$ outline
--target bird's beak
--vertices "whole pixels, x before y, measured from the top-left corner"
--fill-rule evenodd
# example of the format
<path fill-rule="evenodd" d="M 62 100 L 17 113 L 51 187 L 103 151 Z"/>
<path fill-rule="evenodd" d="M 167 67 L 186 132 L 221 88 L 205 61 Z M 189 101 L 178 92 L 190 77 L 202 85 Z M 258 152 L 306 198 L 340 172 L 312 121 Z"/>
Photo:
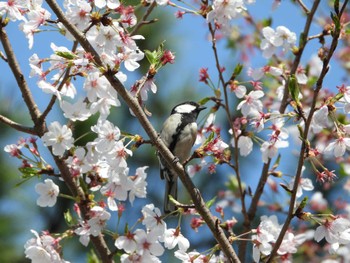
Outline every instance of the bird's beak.
<path fill-rule="evenodd" d="M 203 106 L 199 106 L 197 110 L 198 110 L 199 113 L 201 111 L 207 108 Z"/>

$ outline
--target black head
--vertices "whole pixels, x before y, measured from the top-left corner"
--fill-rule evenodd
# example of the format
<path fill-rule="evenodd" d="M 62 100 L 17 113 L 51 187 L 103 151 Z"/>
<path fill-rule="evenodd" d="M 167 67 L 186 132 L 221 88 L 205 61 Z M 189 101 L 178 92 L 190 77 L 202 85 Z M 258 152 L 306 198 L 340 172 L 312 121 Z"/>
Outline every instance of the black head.
<path fill-rule="evenodd" d="M 204 107 L 195 102 L 191 101 L 187 101 L 177 105 L 173 108 L 171 114 L 179 113 L 180 114 L 194 114 L 197 116 L 199 113 L 201 111 L 207 108 L 205 107 Z"/>

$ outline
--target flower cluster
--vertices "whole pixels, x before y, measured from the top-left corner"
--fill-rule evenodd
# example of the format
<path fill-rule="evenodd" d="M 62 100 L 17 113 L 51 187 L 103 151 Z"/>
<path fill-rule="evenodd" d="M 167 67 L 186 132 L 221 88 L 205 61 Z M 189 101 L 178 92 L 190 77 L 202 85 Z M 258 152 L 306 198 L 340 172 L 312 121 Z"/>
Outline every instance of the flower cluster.
<path fill-rule="evenodd" d="M 259 262 L 261 255 L 266 256 L 270 255 L 273 247 L 273 243 L 275 243 L 278 237 L 282 227 L 278 222 L 276 215 L 269 216 L 271 217 L 263 216 L 261 217 L 261 221 L 256 231 L 256 235 L 252 236 L 254 246 L 253 247 L 253 257 L 255 262 Z M 277 253 L 280 255 L 284 255 L 298 252 L 297 251 L 297 247 L 304 242 L 306 238 L 304 234 L 295 235 L 291 232 L 287 232 L 283 239 L 282 243 Z"/>

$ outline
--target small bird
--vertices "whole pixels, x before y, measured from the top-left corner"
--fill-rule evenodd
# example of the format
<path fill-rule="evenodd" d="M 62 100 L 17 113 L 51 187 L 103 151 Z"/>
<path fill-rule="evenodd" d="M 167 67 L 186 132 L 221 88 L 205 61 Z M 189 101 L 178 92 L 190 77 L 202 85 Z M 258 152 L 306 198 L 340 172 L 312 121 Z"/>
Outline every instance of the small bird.
<path fill-rule="evenodd" d="M 164 123 L 160 135 L 161 139 L 182 165 L 190 156 L 192 147 L 196 139 L 197 131 L 197 125 L 196 121 L 200 112 L 206 108 L 195 102 L 189 101 L 177 105 L 172 110 L 171 114 Z M 171 173 L 162 157 L 159 154 L 160 168 L 160 173 L 161 179 L 165 179 L 166 181 L 164 204 L 164 212 L 169 213 L 175 211 L 176 207 L 169 199 L 170 194 L 174 199 L 177 199 L 177 181 L 178 175 Z"/>

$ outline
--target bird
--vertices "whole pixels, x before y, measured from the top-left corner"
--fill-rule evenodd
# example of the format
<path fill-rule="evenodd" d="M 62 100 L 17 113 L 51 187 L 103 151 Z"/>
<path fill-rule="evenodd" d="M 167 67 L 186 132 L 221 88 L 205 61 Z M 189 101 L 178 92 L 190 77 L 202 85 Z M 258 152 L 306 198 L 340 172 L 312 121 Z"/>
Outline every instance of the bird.
<path fill-rule="evenodd" d="M 172 153 L 178 161 L 182 164 L 190 157 L 192 148 L 195 142 L 197 134 L 197 125 L 196 121 L 200 112 L 207 108 L 195 102 L 191 101 L 187 101 L 177 105 L 173 108 L 169 117 L 165 120 L 159 136 L 166 146 Z M 164 212 L 168 214 L 176 210 L 176 206 L 170 201 L 169 196 L 170 194 L 176 201 L 177 197 L 177 190 L 178 186 L 177 181 L 178 175 L 171 172 L 162 156 L 158 154 L 160 165 L 160 175 L 161 179 L 166 181 L 165 186 L 164 208 Z"/>

